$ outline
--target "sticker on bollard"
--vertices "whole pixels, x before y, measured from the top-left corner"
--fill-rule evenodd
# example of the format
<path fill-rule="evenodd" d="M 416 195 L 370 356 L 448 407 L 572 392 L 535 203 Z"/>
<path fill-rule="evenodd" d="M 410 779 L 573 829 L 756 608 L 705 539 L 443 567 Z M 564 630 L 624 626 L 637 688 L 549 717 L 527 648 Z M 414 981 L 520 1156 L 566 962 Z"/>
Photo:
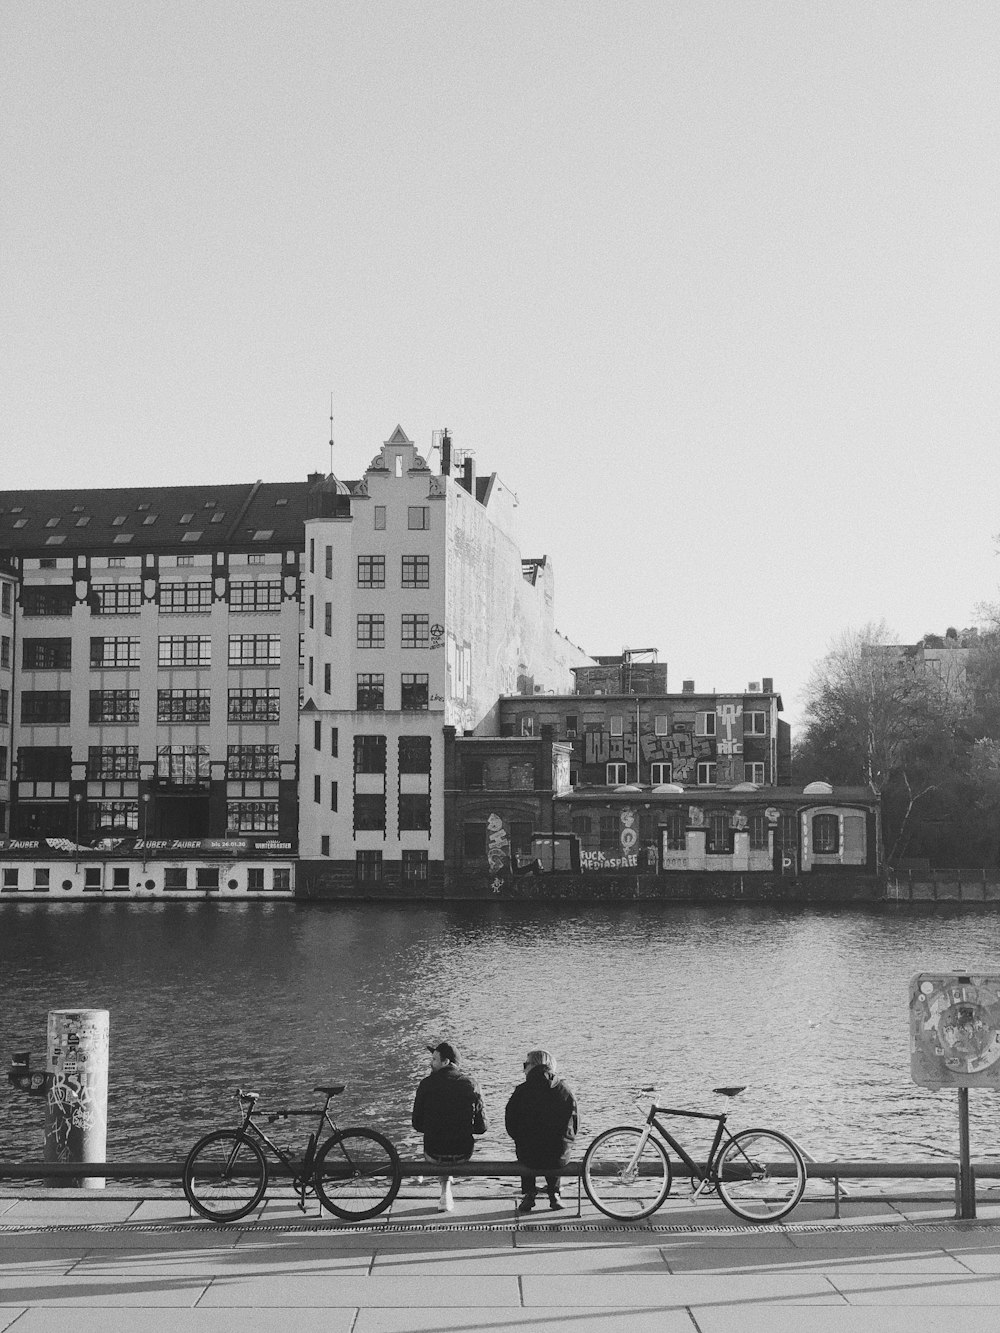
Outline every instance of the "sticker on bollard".
<path fill-rule="evenodd" d="M 48 1013 L 47 1044 L 47 1074 L 44 1159 L 51 1162 L 102 1162 L 106 1160 L 109 1029 L 108 1010 L 55 1010 Z M 81 1177 L 70 1182 L 86 1188 L 104 1188 L 104 1177 Z"/>

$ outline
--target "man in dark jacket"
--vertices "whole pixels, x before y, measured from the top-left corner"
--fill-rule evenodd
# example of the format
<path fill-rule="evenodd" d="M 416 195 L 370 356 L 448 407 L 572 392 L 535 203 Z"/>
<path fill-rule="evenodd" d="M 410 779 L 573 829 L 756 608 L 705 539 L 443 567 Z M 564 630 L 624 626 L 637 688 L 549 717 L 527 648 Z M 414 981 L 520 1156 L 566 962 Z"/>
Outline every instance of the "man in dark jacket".
<path fill-rule="evenodd" d="M 506 1107 L 505 1118 L 507 1132 L 514 1140 L 518 1163 L 525 1169 L 521 1176 L 523 1197 L 517 1211 L 526 1213 L 534 1208 L 536 1199 L 536 1175 L 544 1174 L 551 1210 L 563 1208 L 559 1189 L 560 1183 L 558 1171 L 565 1164 L 578 1129 L 577 1107 L 573 1094 L 566 1084 L 556 1078 L 555 1058 L 543 1049 L 528 1052 L 524 1065 L 525 1079 L 514 1091 Z"/>
<path fill-rule="evenodd" d="M 412 1112 L 412 1126 L 424 1135 L 424 1154 L 428 1161 L 445 1164 L 467 1161 L 472 1157 L 475 1135 L 485 1134 L 487 1128 L 480 1091 L 476 1083 L 460 1071 L 458 1051 L 449 1042 L 440 1042 L 427 1048 L 431 1055 L 431 1073 L 420 1082 L 417 1089 Z M 450 1176 L 442 1178 L 441 1194 L 438 1206 L 439 1211 L 451 1211 L 454 1206 Z"/>

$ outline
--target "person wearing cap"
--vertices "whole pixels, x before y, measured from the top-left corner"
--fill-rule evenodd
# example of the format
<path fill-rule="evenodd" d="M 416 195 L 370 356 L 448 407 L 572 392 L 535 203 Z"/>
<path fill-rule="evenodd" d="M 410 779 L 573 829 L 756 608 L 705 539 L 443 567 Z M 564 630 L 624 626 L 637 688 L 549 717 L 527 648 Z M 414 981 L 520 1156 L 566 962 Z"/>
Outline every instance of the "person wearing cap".
<path fill-rule="evenodd" d="M 487 1128 L 481 1095 L 477 1084 L 460 1070 L 458 1052 L 450 1042 L 443 1041 L 427 1047 L 431 1055 L 431 1073 L 420 1082 L 416 1092 L 411 1119 L 413 1128 L 424 1135 L 424 1157 L 439 1165 L 469 1161 L 474 1149 L 474 1137 L 485 1133 Z M 449 1176 L 442 1179 L 438 1211 L 451 1211 L 454 1206 L 451 1187 L 453 1179 Z"/>
<path fill-rule="evenodd" d="M 518 1212 L 530 1212 L 536 1205 L 536 1176 L 544 1175 L 551 1210 L 562 1209 L 559 1169 L 565 1165 L 578 1128 L 577 1106 L 573 1093 L 566 1084 L 557 1078 L 555 1058 L 546 1050 L 529 1051 L 524 1063 L 525 1079 L 514 1091 L 507 1104 L 505 1114 L 506 1130 L 514 1141 L 518 1164 L 523 1168 L 521 1178 L 523 1197 L 518 1207 Z"/>

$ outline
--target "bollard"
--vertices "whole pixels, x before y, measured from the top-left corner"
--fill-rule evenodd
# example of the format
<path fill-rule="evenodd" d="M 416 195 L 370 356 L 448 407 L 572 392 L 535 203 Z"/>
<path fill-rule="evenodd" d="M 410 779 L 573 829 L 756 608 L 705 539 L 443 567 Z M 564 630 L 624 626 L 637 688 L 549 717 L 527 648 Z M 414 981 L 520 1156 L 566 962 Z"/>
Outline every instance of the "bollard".
<path fill-rule="evenodd" d="M 48 1162 L 102 1162 L 106 1161 L 109 1027 L 108 1010 L 55 1010 L 48 1013 L 47 1046 L 47 1075 L 44 1158 Z M 99 1189 L 105 1186 L 104 1177 L 81 1177 L 69 1182 L 85 1188 Z"/>

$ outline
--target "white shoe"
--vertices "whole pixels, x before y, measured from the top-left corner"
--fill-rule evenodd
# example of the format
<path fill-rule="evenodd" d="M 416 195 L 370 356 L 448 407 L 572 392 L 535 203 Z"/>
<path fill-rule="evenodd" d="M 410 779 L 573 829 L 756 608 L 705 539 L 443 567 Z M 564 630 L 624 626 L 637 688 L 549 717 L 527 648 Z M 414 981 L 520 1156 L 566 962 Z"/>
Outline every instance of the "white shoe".
<path fill-rule="evenodd" d="M 438 1212 L 449 1212 L 453 1210 L 454 1206 L 454 1200 L 450 1188 L 445 1192 L 443 1192 L 439 1200 L 438 1207 Z"/>

